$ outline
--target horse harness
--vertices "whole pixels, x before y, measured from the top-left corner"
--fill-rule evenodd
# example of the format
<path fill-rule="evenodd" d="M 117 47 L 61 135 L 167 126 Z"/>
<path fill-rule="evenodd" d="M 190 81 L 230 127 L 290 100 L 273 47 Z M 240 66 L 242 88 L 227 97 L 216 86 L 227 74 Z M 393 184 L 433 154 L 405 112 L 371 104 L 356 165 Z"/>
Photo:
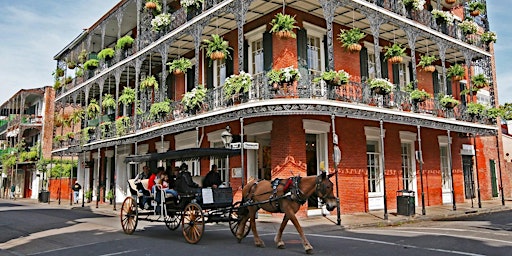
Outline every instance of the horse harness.
<path fill-rule="evenodd" d="M 308 199 L 300 189 L 299 184 L 301 180 L 301 176 L 295 176 L 287 179 L 283 179 L 275 178 L 271 183 L 272 187 L 272 191 L 267 191 L 267 192 L 256 195 L 253 194 L 244 204 L 244 206 L 253 206 L 255 205 L 259 207 L 260 204 L 264 204 L 268 203 L 276 208 L 280 212 L 282 212 L 280 207 L 279 200 L 284 198 L 288 198 L 293 201 L 299 203 L 297 204 L 303 205 Z M 319 191 L 323 193 L 321 194 L 325 194 L 325 186 L 321 182 L 321 178 L 317 176 L 316 181 L 316 186 L 315 191 L 317 195 Z M 270 194 L 269 199 L 264 201 L 258 202 L 254 202 L 252 198 L 255 196 L 265 195 L 266 194 Z M 283 185 L 283 195 L 277 195 L 279 185 Z M 258 180 L 252 184 L 251 190 L 254 189 L 261 180 Z"/>

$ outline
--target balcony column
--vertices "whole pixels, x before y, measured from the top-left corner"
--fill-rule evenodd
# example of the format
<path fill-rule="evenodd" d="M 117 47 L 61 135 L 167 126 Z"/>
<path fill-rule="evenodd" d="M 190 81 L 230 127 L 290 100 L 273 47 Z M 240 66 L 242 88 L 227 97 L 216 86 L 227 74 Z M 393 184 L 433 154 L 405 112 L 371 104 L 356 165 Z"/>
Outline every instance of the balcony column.
<path fill-rule="evenodd" d="M 98 82 L 99 90 L 99 99 L 98 103 L 100 107 L 101 110 L 99 114 L 99 123 L 101 123 L 101 116 L 104 111 L 102 104 L 102 98 L 103 90 L 106 77 L 101 77 L 96 81 Z"/>
<path fill-rule="evenodd" d="M 168 74 L 166 64 L 168 61 L 168 51 L 170 44 L 169 42 L 165 42 L 158 47 L 158 51 L 162 57 L 161 64 L 162 64 L 162 68 L 160 84 L 159 96 L 160 100 L 157 101 L 163 101 L 164 101 L 166 95 L 167 89 L 166 79 Z"/>
<path fill-rule="evenodd" d="M 447 73 L 446 65 L 445 60 L 446 62 L 446 51 L 448 46 L 444 43 L 440 41 L 437 43 L 439 51 L 439 56 L 441 61 L 442 67 L 442 76 L 443 78 L 441 92 L 442 94 L 446 94 L 447 92 L 447 78 L 446 71 Z"/>
<path fill-rule="evenodd" d="M 234 10 L 236 22 L 237 23 L 238 35 L 238 72 L 242 71 L 244 68 L 244 34 L 243 25 L 245 24 L 246 20 L 246 15 L 251 3 L 252 3 L 252 0 L 245 1 L 243 0 L 238 0 L 234 6 Z M 244 71 L 248 72 L 248 70 Z"/>
<path fill-rule="evenodd" d="M 410 28 L 405 28 L 405 31 L 407 35 L 409 48 L 411 49 L 411 62 L 413 66 L 412 71 L 412 78 L 414 89 L 418 88 L 417 79 L 416 59 L 415 52 L 415 44 L 419 35 L 420 34 L 416 31 Z"/>
<path fill-rule="evenodd" d="M 191 34 L 194 40 L 194 55 L 197 61 L 196 64 L 195 72 L 194 77 L 194 86 L 197 86 L 199 83 L 199 64 L 200 66 L 199 60 L 201 44 L 201 37 L 204 26 L 200 24 L 196 23 L 192 25 L 192 27 Z"/>
<path fill-rule="evenodd" d="M 469 99 L 466 103 L 467 105 L 467 102 L 471 102 L 473 99 L 473 94 L 474 96 L 473 89 L 473 84 L 471 81 L 472 72 L 471 70 L 472 64 L 472 60 L 475 55 L 474 54 L 474 53 L 468 50 L 463 50 L 463 53 L 465 61 L 466 68 L 468 72 L 468 76 L 467 79 L 466 79 L 469 90 L 469 94 L 470 98 Z"/>
<path fill-rule="evenodd" d="M 89 84 L 85 86 L 85 109 L 87 109 L 89 102 L 89 95 L 90 89 L 92 85 L 93 84 Z M 86 126 L 84 127 L 87 127 L 89 118 L 87 114 L 87 112 L 85 112 L 85 119 L 84 119 L 86 123 Z"/>
<path fill-rule="evenodd" d="M 375 13 L 370 13 L 372 14 L 367 14 L 367 17 L 370 23 L 370 27 L 372 32 L 374 43 L 374 51 L 376 66 L 376 77 L 378 78 L 382 78 L 381 66 L 380 53 L 379 44 L 380 26 L 384 23 L 384 19 L 379 16 L 379 14 Z"/>
<path fill-rule="evenodd" d="M 335 69 L 334 64 L 334 59 L 333 36 L 333 24 L 334 14 L 337 7 L 337 3 L 336 1 L 328 0 L 321 0 L 319 1 L 323 9 L 324 15 L 325 21 L 326 19 L 327 31 L 327 44 L 328 68 L 329 70 L 333 70 Z"/>
<path fill-rule="evenodd" d="M 116 68 L 114 72 L 115 80 L 115 99 L 116 103 L 118 102 L 119 94 L 119 89 L 121 76 L 123 72 L 125 67 L 123 66 Z M 123 114 L 119 114 L 119 104 L 116 104 L 115 109 L 115 117 L 120 116 Z"/>
<path fill-rule="evenodd" d="M 141 46 L 141 42 L 139 36 L 141 33 L 141 11 L 140 11 L 142 7 L 142 0 L 135 0 L 136 4 L 136 10 L 139 10 L 135 13 L 137 13 L 137 37 L 135 43 L 136 51 L 138 51 L 142 48 Z M 137 79 L 136 81 L 138 81 Z"/>
<path fill-rule="evenodd" d="M 101 32 L 101 49 L 104 49 L 105 47 L 105 41 L 104 43 L 105 39 L 106 27 L 106 23 L 107 22 L 103 21 L 100 26 Z"/>
<path fill-rule="evenodd" d="M 140 57 L 135 60 L 135 102 L 138 102 L 139 98 L 139 91 L 140 77 L 140 73 L 141 67 L 145 58 L 142 58 Z M 137 130 L 137 124 L 139 123 L 137 117 L 137 111 L 134 111 L 134 116 L 135 130 Z M 135 109 L 137 109 L 137 105 L 139 104 L 135 104 Z M 138 0 L 139 3 L 140 0 Z"/>
<path fill-rule="evenodd" d="M 116 12 L 115 17 L 116 15 L 118 29 L 117 33 L 117 37 L 118 39 L 121 38 L 121 27 L 123 19 L 124 13 L 124 8 L 122 7 Z"/>

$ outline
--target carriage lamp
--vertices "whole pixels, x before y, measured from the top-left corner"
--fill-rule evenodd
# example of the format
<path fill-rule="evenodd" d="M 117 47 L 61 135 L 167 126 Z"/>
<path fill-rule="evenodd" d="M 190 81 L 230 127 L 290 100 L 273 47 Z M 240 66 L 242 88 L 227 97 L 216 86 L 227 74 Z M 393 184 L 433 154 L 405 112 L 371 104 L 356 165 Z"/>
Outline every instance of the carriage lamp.
<path fill-rule="evenodd" d="M 222 141 L 224 144 L 225 148 L 230 148 L 230 144 L 231 144 L 233 138 L 231 133 L 231 129 L 229 125 L 225 128 L 227 129 L 221 133 L 221 137 Z"/>

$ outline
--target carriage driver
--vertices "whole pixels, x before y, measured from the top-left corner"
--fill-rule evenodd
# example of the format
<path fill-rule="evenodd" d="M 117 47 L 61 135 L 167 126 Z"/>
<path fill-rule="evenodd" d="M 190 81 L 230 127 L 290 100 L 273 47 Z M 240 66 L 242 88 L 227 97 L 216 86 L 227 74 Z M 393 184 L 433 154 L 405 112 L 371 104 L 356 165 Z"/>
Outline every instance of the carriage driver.
<path fill-rule="evenodd" d="M 180 171 L 177 177 L 176 182 L 176 189 L 177 189 L 179 193 L 192 194 L 196 192 L 199 187 L 199 185 L 192 180 L 192 178 L 191 174 L 188 170 L 188 166 L 186 163 L 182 163 L 180 167 Z"/>

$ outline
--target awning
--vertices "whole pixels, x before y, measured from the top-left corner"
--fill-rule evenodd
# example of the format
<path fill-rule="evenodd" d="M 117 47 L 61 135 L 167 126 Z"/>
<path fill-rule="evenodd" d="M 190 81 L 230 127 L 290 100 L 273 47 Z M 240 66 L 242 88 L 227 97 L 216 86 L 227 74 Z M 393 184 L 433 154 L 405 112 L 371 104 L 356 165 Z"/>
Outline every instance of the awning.
<path fill-rule="evenodd" d="M 133 155 L 126 157 L 124 161 L 125 163 L 153 161 L 164 160 L 178 160 L 183 161 L 204 158 L 202 157 L 207 157 L 218 158 L 231 156 L 240 154 L 240 150 L 227 149 L 223 148 L 191 148 L 187 149 L 169 151 L 162 153 L 153 153 L 142 155 Z"/>

